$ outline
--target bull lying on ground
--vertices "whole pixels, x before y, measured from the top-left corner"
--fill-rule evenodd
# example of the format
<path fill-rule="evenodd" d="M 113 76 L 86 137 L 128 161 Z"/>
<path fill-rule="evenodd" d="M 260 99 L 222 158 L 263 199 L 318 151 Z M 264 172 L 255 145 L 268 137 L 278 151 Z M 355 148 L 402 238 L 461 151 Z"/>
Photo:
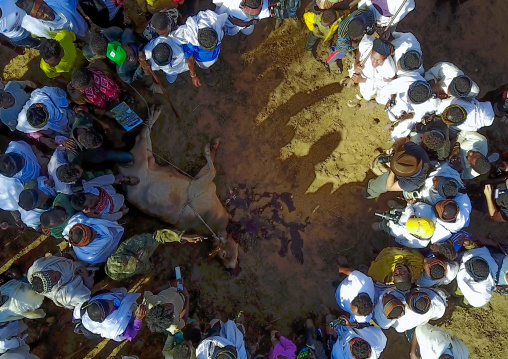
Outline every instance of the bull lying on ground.
<path fill-rule="evenodd" d="M 189 178 L 171 167 L 162 167 L 156 164 L 152 151 L 152 145 L 150 136 L 151 128 L 160 115 L 161 109 L 153 111 L 148 123 L 138 136 L 135 145 L 131 151 L 134 157 L 134 165 L 130 167 L 120 167 L 120 171 L 123 175 L 137 177 L 141 180 L 136 186 L 127 186 L 127 200 L 143 212 L 173 225 L 178 229 L 193 230 L 203 233 L 210 233 L 203 221 L 221 238 L 214 244 L 219 248 L 212 252 L 217 255 L 226 268 L 232 269 L 236 267 L 238 262 L 238 244 L 230 239 L 226 240 L 226 227 L 229 220 L 229 215 L 216 195 L 216 187 L 213 181 L 216 171 L 213 162 L 219 141 L 214 142 L 212 147 L 207 143 L 204 151 L 207 163 L 194 178 Z"/>

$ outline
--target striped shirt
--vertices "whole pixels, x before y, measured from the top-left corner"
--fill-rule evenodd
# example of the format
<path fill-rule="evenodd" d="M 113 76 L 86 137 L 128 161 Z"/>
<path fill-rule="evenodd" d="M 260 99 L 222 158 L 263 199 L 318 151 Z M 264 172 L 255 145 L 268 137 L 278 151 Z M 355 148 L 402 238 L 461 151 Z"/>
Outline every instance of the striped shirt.
<path fill-rule="evenodd" d="M 348 28 L 351 21 L 357 17 L 363 19 L 364 23 L 369 27 L 375 26 L 375 17 L 373 12 L 368 9 L 364 8 L 360 8 L 352 13 L 345 20 L 341 22 L 338 30 L 338 34 L 337 47 L 339 52 L 352 52 L 358 48 L 352 46 L 352 41 L 348 33 Z"/>

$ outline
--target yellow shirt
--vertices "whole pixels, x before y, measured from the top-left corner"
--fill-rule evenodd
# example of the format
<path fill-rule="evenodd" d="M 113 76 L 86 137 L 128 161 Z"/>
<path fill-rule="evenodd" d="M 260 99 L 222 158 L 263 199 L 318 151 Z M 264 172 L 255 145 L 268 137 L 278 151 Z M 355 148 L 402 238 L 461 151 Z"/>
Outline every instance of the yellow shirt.
<path fill-rule="evenodd" d="M 43 59 L 41 58 L 40 67 L 49 78 L 54 78 L 61 75 L 65 78 L 70 80 L 70 76 L 73 69 L 80 66 L 86 62 L 81 50 L 77 49 L 74 43 L 76 36 L 73 32 L 62 30 L 55 35 L 54 40 L 58 41 L 62 47 L 65 55 L 60 60 L 59 65 L 52 67 Z"/>
<path fill-rule="evenodd" d="M 368 275 L 374 280 L 389 285 L 393 284 L 393 271 L 398 263 L 405 263 L 409 268 L 411 275 L 411 281 L 414 283 L 420 276 L 424 270 L 423 265 L 424 257 L 419 252 L 408 249 L 393 247 L 388 247 L 383 249 L 372 263 L 368 271 Z"/>

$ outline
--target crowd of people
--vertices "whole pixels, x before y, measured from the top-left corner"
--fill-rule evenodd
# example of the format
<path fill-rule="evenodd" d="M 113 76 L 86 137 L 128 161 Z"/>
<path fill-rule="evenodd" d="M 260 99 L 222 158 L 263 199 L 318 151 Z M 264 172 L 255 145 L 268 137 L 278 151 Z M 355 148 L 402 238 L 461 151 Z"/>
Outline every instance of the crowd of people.
<path fill-rule="evenodd" d="M 497 152 L 480 131 L 487 126 L 505 126 L 508 115 L 508 85 L 501 86 L 477 100 L 481 88 L 455 64 L 444 62 L 424 67 L 422 49 L 414 34 L 396 32 L 397 23 L 415 8 L 415 0 L 313 0 L 302 16 L 309 31 L 305 47 L 311 54 L 320 39 L 332 44 L 327 61 L 331 71 L 349 73 L 343 85 L 358 84 L 360 94 L 347 104 L 353 108 L 369 101 L 383 106 L 391 123 L 393 146 L 377 158 L 373 169 L 377 175 L 361 193 L 367 199 L 375 199 L 387 192 L 399 192 L 398 200 L 387 201 L 391 211 L 379 215 L 383 220 L 372 225 L 373 230 L 387 232 L 401 246 L 384 248 L 365 272 L 340 265 L 338 271 L 342 278 L 334 294 L 339 308 L 308 318 L 300 336 L 290 339 L 271 329 L 272 349 L 262 354 L 257 343 L 246 343 L 241 315 L 224 323 L 220 315 L 205 325 L 189 312 L 190 297 L 182 282 L 158 292 L 130 293 L 124 288 L 93 292 L 95 272 L 103 266 L 108 277 L 118 281 L 150 270 L 150 258 L 161 243 L 201 242 L 205 238 L 168 228 L 123 239 L 124 229 L 118 221 L 130 212 L 119 185 L 136 186 L 144 179 L 125 175 L 117 167 L 131 167 L 136 159 L 130 151 L 116 148 L 108 136 L 115 109 L 122 105 L 130 89 L 123 84 L 137 83 L 155 94 L 166 91 L 155 72 L 162 71 L 170 84 L 188 72 L 193 85 L 200 88 L 202 79 L 219 59 L 222 42 L 228 36 L 238 35 L 238 51 L 245 49 L 245 42 L 259 20 L 276 16 L 276 26 L 286 19 L 296 17 L 300 1 L 234 0 L 214 0 L 215 10 L 196 11 L 183 1 L 137 0 L 150 19 L 141 35 L 128 27 L 121 0 L 2 0 L 0 4 L 0 36 L 4 46 L 36 48 L 41 54 L 40 69 L 62 86 L 39 86 L 31 81 L 9 81 L 0 92 L 0 118 L 3 132 L 14 138 L 0 156 L 0 209 L 9 212 L 18 229 L 28 228 L 68 242 L 69 251 L 36 259 L 24 275 L 16 264 L 0 276 L 0 359 L 36 358 L 25 343 L 27 325 L 23 320 L 45 317 L 41 306 L 45 296 L 57 306 L 71 310 L 75 331 L 89 340 L 104 338 L 116 341 L 133 340 L 145 323 L 150 331 L 168 334 L 162 354 L 168 359 L 245 359 L 254 357 L 272 359 L 372 359 L 379 358 L 388 342 L 383 331 L 391 327 L 406 335 L 411 344 L 410 359 L 467 359 L 470 353 L 462 340 L 428 323 L 443 318 L 451 304 L 477 308 L 488 304 L 494 290 L 506 295 L 508 284 L 508 258 L 506 249 L 493 238 L 474 238 L 466 231 L 473 208 L 486 213 L 495 222 L 508 222 L 508 154 Z M 107 62 L 108 70 L 95 64 Z"/>

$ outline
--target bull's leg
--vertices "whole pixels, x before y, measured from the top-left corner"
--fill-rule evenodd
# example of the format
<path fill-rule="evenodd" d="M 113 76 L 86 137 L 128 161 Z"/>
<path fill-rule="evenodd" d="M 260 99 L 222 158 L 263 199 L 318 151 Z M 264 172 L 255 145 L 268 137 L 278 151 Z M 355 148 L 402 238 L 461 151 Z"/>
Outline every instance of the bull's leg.
<path fill-rule="evenodd" d="M 213 181 L 216 171 L 213 162 L 215 158 L 218 147 L 221 138 L 218 138 L 213 141 L 211 145 L 209 144 L 205 145 L 204 152 L 207 163 L 199 172 L 194 178 L 194 181 L 198 181 L 203 183 L 203 187 L 204 186 Z"/>

